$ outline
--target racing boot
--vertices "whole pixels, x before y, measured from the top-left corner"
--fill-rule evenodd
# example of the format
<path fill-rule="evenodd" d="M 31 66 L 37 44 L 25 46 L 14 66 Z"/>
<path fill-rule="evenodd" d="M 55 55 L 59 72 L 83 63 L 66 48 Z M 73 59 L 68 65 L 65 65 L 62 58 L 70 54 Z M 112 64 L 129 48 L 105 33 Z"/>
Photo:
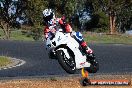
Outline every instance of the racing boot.
<path fill-rule="evenodd" d="M 88 47 L 86 42 L 82 42 L 81 45 L 83 51 L 87 56 L 87 61 L 92 61 L 96 58 L 95 57 L 93 53 L 93 50 Z"/>

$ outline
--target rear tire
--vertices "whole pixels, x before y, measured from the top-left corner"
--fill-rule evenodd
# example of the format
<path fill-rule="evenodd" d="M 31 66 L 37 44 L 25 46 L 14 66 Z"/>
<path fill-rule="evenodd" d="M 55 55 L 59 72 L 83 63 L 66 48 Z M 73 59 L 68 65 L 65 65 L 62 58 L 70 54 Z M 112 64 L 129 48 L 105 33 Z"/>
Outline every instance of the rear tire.
<path fill-rule="evenodd" d="M 74 60 L 73 57 L 70 57 L 70 59 L 67 59 L 63 51 L 61 50 L 60 50 L 56 52 L 57 58 L 59 63 L 62 67 L 67 73 L 74 74 L 76 71 L 76 65 Z"/>
<path fill-rule="evenodd" d="M 95 59 L 95 55 L 93 53 L 89 55 L 87 55 L 87 61 L 92 64 L 91 65 L 89 68 L 86 68 L 89 73 L 96 73 L 99 69 L 99 64 Z"/>
<path fill-rule="evenodd" d="M 91 65 L 89 69 L 88 70 L 89 73 L 96 73 L 99 69 L 99 64 L 96 60 L 95 62 L 91 63 Z"/>

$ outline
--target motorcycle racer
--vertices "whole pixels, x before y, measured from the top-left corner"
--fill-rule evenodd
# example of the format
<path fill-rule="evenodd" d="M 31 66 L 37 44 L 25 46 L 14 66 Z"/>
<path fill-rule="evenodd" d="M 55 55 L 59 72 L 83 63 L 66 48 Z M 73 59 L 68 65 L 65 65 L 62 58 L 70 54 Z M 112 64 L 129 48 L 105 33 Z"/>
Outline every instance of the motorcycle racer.
<path fill-rule="evenodd" d="M 65 22 L 65 17 L 64 16 L 61 18 L 59 18 L 55 17 L 55 14 L 53 10 L 51 9 L 45 9 L 43 12 L 43 19 L 46 24 L 46 27 L 44 29 L 44 33 L 45 39 L 49 38 L 53 38 L 55 35 L 56 30 L 58 26 L 58 25 L 62 28 L 64 33 L 71 33 L 71 34 L 75 39 L 81 46 L 84 53 L 88 55 L 86 56 L 89 56 L 90 58 L 90 54 L 91 56 L 92 57 L 94 56 L 92 55 L 91 54 L 94 52 L 88 47 L 86 42 L 84 40 L 81 33 L 80 32 L 76 32 L 72 31 L 72 27 L 70 26 L 71 25 Z"/>

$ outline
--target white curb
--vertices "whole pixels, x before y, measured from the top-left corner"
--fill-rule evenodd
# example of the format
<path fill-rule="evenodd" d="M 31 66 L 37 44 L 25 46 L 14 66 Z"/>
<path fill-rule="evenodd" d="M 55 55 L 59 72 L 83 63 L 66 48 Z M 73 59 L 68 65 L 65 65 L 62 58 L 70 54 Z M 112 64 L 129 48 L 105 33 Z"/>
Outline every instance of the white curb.
<path fill-rule="evenodd" d="M 25 64 L 26 62 L 26 61 L 19 59 L 9 57 L 9 59 L 10 59 L 12 63 L 5 66 L 0 67 L 0 70 L 11 69 L 12 68 L 21 66 Z"/>

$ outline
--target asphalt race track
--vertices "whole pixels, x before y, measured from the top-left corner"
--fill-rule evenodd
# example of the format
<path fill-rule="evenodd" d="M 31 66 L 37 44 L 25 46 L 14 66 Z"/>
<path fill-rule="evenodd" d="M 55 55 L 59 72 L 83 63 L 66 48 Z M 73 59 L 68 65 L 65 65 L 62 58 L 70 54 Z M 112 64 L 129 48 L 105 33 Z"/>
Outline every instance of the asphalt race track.
<path fill-rule="evenodd" d="M 23 65 L 19 67 L 12 68 L 10 69 L 0 70 L 0 77 L 19 77 L 34 76 L 38 76 L 57 75 L 69 75 L 62 69 L 57 60 L 49 59 L 44 46 L 43 42 L 31 42 L 13 41 L 4 41 L 0 40 L 0 55 L 3 55 L 12 57 L 24 60 L 27 62 Z M 100 66 L 100 70 L 96 73 L 110 73 L 108 74 L 115 73 L 131 73 L 132 71 L 132 45 L 114 44 L 90 44 L 90 47 L 94 50 L 96 57 L 99 62 Z M 78 75 L 78 72 L 77 73 Z"/>

